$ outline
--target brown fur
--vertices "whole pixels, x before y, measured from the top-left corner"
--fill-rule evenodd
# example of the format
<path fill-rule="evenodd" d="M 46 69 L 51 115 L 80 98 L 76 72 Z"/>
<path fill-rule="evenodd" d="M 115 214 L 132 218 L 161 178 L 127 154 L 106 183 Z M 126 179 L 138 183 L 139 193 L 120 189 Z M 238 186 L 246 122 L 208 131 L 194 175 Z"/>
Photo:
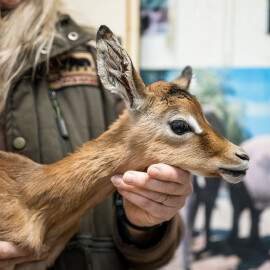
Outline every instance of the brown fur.
<path fill-rule="evenodd" d="M 38 253 L 49 252 L 49 256 L 45 261 L 26 264 L 17 269 L 43 269 L 52 264 L 68 241 L 76 231 L 82 216 L 90 209 L 115 190 L 109 179 L 114 175 L 130 170 L 141 170 L 154 163 L 163 162 L 205 176 L 220 176 L 219 167 L 234 167 L 243 165 L 244 161 L 237 157 L 235 153 L 244 151 L 223 138 L 213 130 L 204 118 L 201 107 L 196 98 L 189 94 L 184 95 L 183 92 L 176 93 L 175 85 L 171 83 L 159 82 L 153 84 L 146 88 L 134 68 L 130 67 L 133 71 L 128 85 L 132 79 L 139 92 L 138 96 L 143 96 L 141 101 L 135 100 L 137 105 L 142 102 L 141 109 L 134 109 L 133 104 L 129 104 L 130 112 L 126 110 L 107 132 L 95 140 L 85 143 L 79 150 L 60 161 L 50 165 L 44 165 L 38 164 L 25 157 L 16 154 L 0 152 L 0 217 L 0 239 L 12 242 L 22 247 Z M 168 124 L 175 115 L 178 117 L 191 115 L 197 121 L 203 132 L 198 134 L 190 133 L 183 136 L 174 135 Z M 128 94 L 132 100 L 135 90 L 131 88 Z M 105 32 L 105 38 L 113 37 Z M 175 94 L 169 92 L 173 88 Z"/>

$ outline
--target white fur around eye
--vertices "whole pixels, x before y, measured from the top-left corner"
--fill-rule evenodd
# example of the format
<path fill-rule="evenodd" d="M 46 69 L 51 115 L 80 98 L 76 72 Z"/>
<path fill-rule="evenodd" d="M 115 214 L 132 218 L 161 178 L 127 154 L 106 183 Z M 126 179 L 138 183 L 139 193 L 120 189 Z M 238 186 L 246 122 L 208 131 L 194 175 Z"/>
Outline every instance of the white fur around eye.
<path fill-rule="evenodd" d="M 202 133 L 203 130 L 201 129 L 198 123 L 193 116 L 190 115 L 188 118 L 188 122 L 191 127 L 193 128 L 194 132 L 198 134 L 201 133 Z"/>

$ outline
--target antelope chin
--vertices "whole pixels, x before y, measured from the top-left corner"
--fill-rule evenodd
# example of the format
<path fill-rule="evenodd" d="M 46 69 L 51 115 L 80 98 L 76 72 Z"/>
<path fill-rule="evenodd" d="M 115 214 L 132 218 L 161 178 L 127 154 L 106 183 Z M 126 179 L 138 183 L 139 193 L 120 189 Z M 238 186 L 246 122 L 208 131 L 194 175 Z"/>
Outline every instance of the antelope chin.
<path fill-rule="evenodd" d="M 219 168 L 219 171 L 222 178 L 226 181 L 230 183 L 231 183 L 235 184 L 240 182 L 244 180 L 248 167 L 239 167 L 237 168 Z"/>

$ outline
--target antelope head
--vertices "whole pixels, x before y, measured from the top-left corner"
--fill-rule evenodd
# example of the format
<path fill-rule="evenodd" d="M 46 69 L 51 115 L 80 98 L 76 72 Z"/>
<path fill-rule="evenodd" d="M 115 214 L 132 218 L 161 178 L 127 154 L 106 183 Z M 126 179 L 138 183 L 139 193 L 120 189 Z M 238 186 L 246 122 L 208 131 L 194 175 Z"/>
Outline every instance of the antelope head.
<path fill-rule="evenodd" d="M 231 183 L 235 183 L 239 182 L 243 179 L 248 168 L 249 157 L 244 150 L 228 141 L 216 132 L 207 121 L 203 114 L 202 108 L 197 99 L 189 91 L 189 87 L 192 76 L 192 70 L 189 66 L 184 69 L 181 76 L 176 83 L 170 83 L 163 81 L 156 82 L 146 87 L 133 65 L 131 60 L 126 52 L 119 43 L 117 39 L 108 27 L 102 25 L 97 34 L 97 63 L 99 76 L 104 86 L 112 92 L 120 95 L 125 102 L 130 115 L 129 132 L 134 149 L 142 155 L 147 156 L 148 160 L 155 162 L 162 162 L 182 168 L 192 173 L 208 177 L 221 177 Z"/>

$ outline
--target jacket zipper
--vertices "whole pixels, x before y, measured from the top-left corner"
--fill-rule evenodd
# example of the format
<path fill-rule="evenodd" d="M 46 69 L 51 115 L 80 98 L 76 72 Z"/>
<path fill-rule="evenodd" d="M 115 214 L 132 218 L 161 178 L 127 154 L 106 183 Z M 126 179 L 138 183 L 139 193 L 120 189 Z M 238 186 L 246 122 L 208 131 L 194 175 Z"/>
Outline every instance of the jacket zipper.
<path fill-rule="evenodd" d="M 70 144 L 68 131 L 66 125 L 64 118 L 62 117 L 62 113 L 56 96 L 56 92 L 54 91 L 49 90 L 49 94 L 53 109 L 55 117 L 59 132 L 61 136 L 62 145 L 63 151 L 64 156 L 68 156 L 66 155 L 71 152 L 71 148 Z"/>

